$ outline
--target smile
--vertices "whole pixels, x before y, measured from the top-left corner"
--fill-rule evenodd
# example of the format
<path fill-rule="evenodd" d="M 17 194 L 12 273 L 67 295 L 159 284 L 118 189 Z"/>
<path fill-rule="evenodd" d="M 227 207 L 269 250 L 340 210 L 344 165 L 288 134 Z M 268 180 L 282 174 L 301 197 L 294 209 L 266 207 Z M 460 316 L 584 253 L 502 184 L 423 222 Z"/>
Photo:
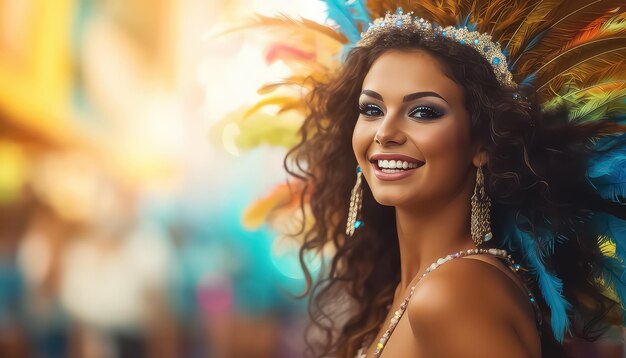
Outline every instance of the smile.
<path fill-rule="evenodd" d="M 407 161 L 397 160 L 378 160 L 378 167 L 384 172 L 395 172 L 402 171 L 410 169 L 414 169 L 418 167 L 418 163 L 412 163 Z"/>
<path fill-rule="evenodd" d="M 412 174 L 418 168 L 425 164 L 424 162 L 405 155 L 395 154 L 375 154 L 370 157 L 370 162 L 374 170 L 374 173 L 378 179 L 387 181 L 390 180 L 398 180 L 406 177 Z"/>

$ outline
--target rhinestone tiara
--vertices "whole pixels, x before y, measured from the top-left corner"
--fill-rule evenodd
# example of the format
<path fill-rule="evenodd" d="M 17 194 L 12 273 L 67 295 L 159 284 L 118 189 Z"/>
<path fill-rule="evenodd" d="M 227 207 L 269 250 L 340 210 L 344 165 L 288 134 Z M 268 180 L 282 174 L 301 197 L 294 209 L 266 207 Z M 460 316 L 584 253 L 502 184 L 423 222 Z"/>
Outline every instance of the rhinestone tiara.
<path fill-rule="evenodd" d="M 421 33 L 425 38 L 433 36 L 442 36 L 453 40 L 461 44 L 470 46 L 483 56 L 491 65 L 499 83 L 503 86 L 516 88 L 517 84 L 513 81 L 511 72 L 508 70 L 506 58 L 501 49 L 499 44 L 491 41 L 491 35 L 474 31 L 469 31 L 467 27 L 459 28 L 451 26 L 443 28 L 424 19 L 413 15 L 413 13 L 403 13 L 403 9 L 399 8 L 394 14 L 388 13 L 383 17 L 374 20 L 366 31 L 361 33 L 361 39 L 357 42 L 356 46 L 367 46 L 371 44 L 382 34 L 392 29 L 397 28 L 408 31 Z"/>

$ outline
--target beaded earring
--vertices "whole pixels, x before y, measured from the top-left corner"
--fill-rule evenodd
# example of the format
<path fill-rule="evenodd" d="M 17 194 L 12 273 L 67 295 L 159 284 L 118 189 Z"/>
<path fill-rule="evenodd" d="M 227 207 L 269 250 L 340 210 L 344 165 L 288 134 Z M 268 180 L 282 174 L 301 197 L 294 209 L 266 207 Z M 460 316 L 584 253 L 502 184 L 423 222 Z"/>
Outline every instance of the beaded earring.
<path fill-rule="evenodd" d="M 362 173 L 361 169 L 358 165 L 356 169 L 357 177 L 355 185 L 352 190 L 351 194 L 349 211 L 348 216 L 346 227 L 346 235 L 349 237 L 354 234 L 355 229 L 359 228 L 362 224 L 361 220 L 357 220 L 362 206 L 362 189 L 361 185 L 362 177 Z"/>
<path fill-rule="evenodd" d="M 471 236 L 476 246 L 480 245 L 484 242 L 489 241 L 493 236 L 491 231 L 490 222 L 490 213 L 491 201 L 485 190 L 484 178 L 481 165 L 477 168 L 476 183 L 473 194 L 471 198 Z"/>

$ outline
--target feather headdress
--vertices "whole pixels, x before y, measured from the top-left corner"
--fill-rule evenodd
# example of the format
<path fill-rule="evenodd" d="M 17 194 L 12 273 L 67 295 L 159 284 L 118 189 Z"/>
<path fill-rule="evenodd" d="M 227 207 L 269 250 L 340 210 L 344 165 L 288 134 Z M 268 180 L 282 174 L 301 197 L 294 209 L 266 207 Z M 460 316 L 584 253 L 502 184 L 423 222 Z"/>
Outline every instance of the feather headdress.
<path fill-rule="evenodd" d="M 239 121 L 249 121 L 266 105 L 279 105 L 282 109 L 276 116 L 276 124 L 281 122 L 283 116 L 304 118 L 307 111 L 301 99 L 312 88 L 307 79 L 326 80 L 341 65 L 342 55 L 355 44 L 372 20 L 394 11 L 399 7 L 412 11 L 417 15 L 441 26 L 452 26 L 488 34 L 501 46 L 514 81 L 521 86 L 531 85 L 535 88 L 544 112 L 567 104 L 570 121 L 626 121 L 626 0 L 582 0 L 578 1 L 556 0 L 479 1 L 465 0 L 410 1 L 360 0 L 322 0 L 328 7 L 328 19 L 326 24 L 283 16 L 272 18 L 260 16 L 244 27 L 265 29 L 275 35 L 267 53 L 267 61 L 283 60 L 294 73 L 284 80 L 264 86 L 258 90 L 265 98 L 251 107 Z M 555 338 L 561 342 L 570 325 L 568 314 L 571 304 L 564 298 L 562 280 L 545 264 L 561 237 L 546 228 L 525 229 L 528 219 L 518 215 L 510 221 L 510 235 L 502 241 L 511 249 L 523 253 L 525 263 L 536 277 L 543 297 L 550 310 L 551 324 Z M 589 181 L 603 198 L 624 204 L 626 200 L 626 134 L 596 142 L 587 175 Z M 605 256 L 602 280 L 620 299 L 623 307 L 626 302 L 626 220 L 607 214 L 592 216 L 599 242 L 614 245 L 616 252 Z M 277 130 L 264 129 L 262 136 L 285 135 L 284 125 L 276 125 Z M 265 198 L 257 204 L 264 209 L 247 212 L 269 214 L 271 200 Z M 305 197 L 300 190 L 290 194 Z M 250 221 L 259 222 L 259 218 L 248 217 Z M 294 142 L 287 140 L 258 142 Z"/>

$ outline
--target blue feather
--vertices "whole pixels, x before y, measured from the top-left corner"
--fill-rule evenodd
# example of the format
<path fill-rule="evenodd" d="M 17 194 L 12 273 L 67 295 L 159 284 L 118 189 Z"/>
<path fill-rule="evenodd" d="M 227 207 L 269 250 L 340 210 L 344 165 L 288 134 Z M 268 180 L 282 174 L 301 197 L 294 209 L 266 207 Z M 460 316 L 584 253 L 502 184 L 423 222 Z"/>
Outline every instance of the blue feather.
<path fill-rule="evenodd" d="M 607 223 L 607 232 L 616 244 L 616 253 L 620 258 L 625 259 L 626 257 L 626 220 L 622 220 L 614 216 L 610 215 L 605 215 Z"/>
<path fill-rule="evenodd" d="M 607 239 L 615 243 L 616 247 L 616 255 L 626 262 L 626 236 L 626 220 L 622 220 L 609 214 L 603 213 L 596 213 L 590 222 L 591 227 L 598 235 Z"/>
<path fill-rule="evenodd" d="M 524 53 L 530 50 L 536 46 L 540 41 L 546 33 L 547 30 L 545 30 L 534 36 L 521 53 L 523 54 Z"/>
<path fill-rule="evenodd" d="M 573 306 L 562 296 L 563 288 L 563 282 L 555 275 L 547 270 L 542 259 L 546 256 L 545 250 L 540 247 L 530 233 L 523 230 L 519 227 L 517 223 L 512 223 L 511 228 L 505 239 L 511 249 L 519 252 L 523 255 L 523 259 L 529 267 L 530 272 L 536 275 L 542 295 L 551 312 L 551 324 L 554 337 L 557 341 L 562 342 L 564 337 L 565 332 L 571 334 L 567 312 Z M 549 239 L 544 236 L 552 234 L 546 229 L 538 230 L 540 237 L 540 242 L 544 242 Z M 520 223 L 528 222 L 528 219 L 518 214 L 517 218 Z"/>
<path fill-rule="evenodd" d="M 530 87 L 535 80 L 536 78 L 536 73 L 531 73 L 525 77 L 520 83 L 519 86 L 522 87 Z"/>
<path fill-rule="evenodd" d="M 533 37 L 528 43 L 524 49 L 518 55 L 516 60 L 512 63 L 511 68 L 513 69 L 520 58 L 528 51 L 535 47 L 540 41 L 546 33 L 547 29 L 538 34 Z"/>
<path fill-rule="evenodd" d="M 362 29 L 366 30 L 366 25 L 371 21 L 369 16 L 366 11 L 365 5 L 360 2 L 363 0 L 358 0 L 349 5 L 348 2 L 339 0 L 322 0 L 327 6 L 327 18 L 333 21 L 338 26 L 340 31 L 344 34 L 351 43 L 355 43 L 361 38 L 361 32 L 359 29 L 359 23 Z M 357 14 L 353 15 L 350 8 L 356 9 Z"/>
<path fill-rule="evenodd" d="M 364 0 L 356 0 L 349 2 L 348 7 L 354 10 L 354 19 L 361 23 L 363 30 L 366 30 L 368 25 L 372 20 Z"/>
<path fill-rule="evenodd" d="M 466 15 L 461 22 L 457 27 L 458 28 L 463 28 L 463 27 L 467 28 L 468 31 L 476 31 L 477 25 L 476 23 L 470 23 L 470 14 Z"/>
<path fill-rule="evenodd" d="M 347 43 L 342 47 L 341 51 L 336 58 L 337 58 L 342 62 L 340 63 L 345 63 L 346 60 L 349 53 L 356 45 L 356 43 Z"/>
<path fill-rule="evenodd" d="M 620 202 L 626 198 L 626 134 L 620 134 L 622 135 L 603 138 L 597 142 L 594 149 L 596 153 L 591 157 L 589 161 L 586 175 L 588 180 L 591 184 L 598 192 L 602 198 L 613 201 Z"/>
<path fill-rule="evenodd" d="M 470 18 L 470 14 L 469 14 L 465 16 L 461 22 L 460 25 L 461 28 L 466 27 L 468 27 Z"/>

